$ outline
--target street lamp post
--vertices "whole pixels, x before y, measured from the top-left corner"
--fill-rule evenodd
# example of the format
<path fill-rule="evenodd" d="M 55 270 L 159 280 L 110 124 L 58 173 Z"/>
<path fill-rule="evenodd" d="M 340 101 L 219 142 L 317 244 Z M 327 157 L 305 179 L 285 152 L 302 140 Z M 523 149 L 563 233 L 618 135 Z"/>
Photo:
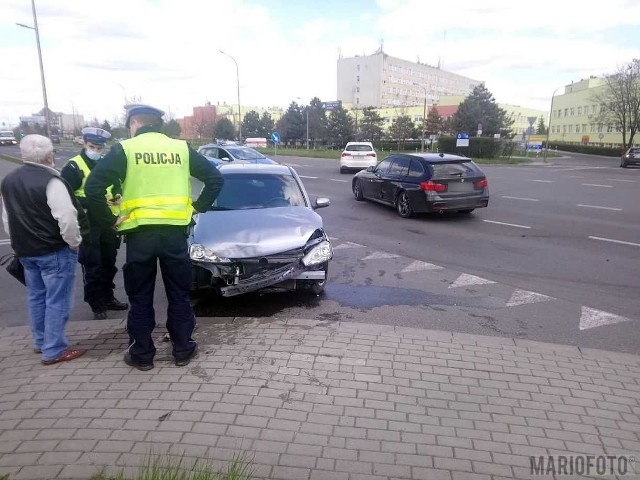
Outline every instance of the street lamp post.
<path fill-rule="evenodd" d="M 35 3 L 35 0 L 31 0 L 34 25 L 34 27 L 19 23 L 15 24 L 28 29 L 34 30 L 35 32 L 39 62 L 41 78 L 45 115 L 45 129 L 48 138 L 50 135 L 50 116 L 47 97 L 43 62 L 42 58 L 37 19 Z"/>
<path fill-rule="evenodd" d="M 547 162 L 547 158 L 549 145 L 549 139 L 551 128 L 552 119 L 553 113 L 553 103 L 554 97 L 556 93 L 559 89 L 564 87 L 565 86 L 560 86 L 554 90 L 551 100 L 551 109 L 549 117 L 549 120 L 547 128 L 547 132 L 545 148 L 543 159 L 544 164 L 545 163 Z"/>
<path fill-rule="evenodd" d="M 219 50 L 220 53 L 232 59 L 235 64 L 236 68 L 237 80 L 237 89 L 238 111 L 238 130 L 239 140 L 242 140 L 241 125 L 242 120 L 241 117 L 240 91 L 239 70 L 238 64 L 235 58 L 221 50 Z"/>
<path fill-rule="evenodd" d="M 427 101 L 427 89 L 426 85 L 421 84 L 417 83 L 413 83 L 414 86 L 418 86 L 424 89 L 425 95 L 424 95 L 423 118 L 422 138 L 421 145 L 421 151 L 424 152 L 425 144 L 426 127 Z"/>

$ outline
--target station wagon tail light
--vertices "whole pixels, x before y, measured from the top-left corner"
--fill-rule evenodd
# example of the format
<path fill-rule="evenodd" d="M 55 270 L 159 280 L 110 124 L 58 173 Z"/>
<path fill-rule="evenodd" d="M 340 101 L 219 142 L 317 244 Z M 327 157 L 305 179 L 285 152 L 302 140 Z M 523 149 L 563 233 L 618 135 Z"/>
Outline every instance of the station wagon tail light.
<path fill-rule="evenodd" d="M 477 180 L 474 184 L 474 188 L 478 190 L 483 189 L 488 187 L 488 182 L 486 178 L 483 179 L 478 181 Z"/>
<path fill-rule="evenodd" d="M 425 191 L 443 192 L 447 190 L 447 186 L 448 185 L 435 182 L 434 182 L 430 180 L 429 181 L 425 181 L 420 183 L 420 188 Z"/>
<path fill-rule="evenodd" d="M 375 157 L 377 157 L 376 153 L 367 153 L 366 156 Z"/>
<path fill-rule="evenodd" d="M 341 157 L 344 157 L 351 156 L 351 154 L 347 152 L 343 152 L 341 155 Z"/>

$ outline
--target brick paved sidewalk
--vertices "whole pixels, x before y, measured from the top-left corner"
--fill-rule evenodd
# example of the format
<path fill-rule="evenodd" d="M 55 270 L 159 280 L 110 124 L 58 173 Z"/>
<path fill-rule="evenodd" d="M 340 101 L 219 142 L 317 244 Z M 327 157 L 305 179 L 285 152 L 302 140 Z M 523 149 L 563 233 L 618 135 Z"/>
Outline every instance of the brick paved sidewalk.
<path fill-rule="evenodd" d="M 187 367 L 174 367 L 167 346 L 159 341 L 155 369 L 144 373 L 130 368 L 121 361 L 127 338 L 120 321 L 72 322 L 68 329 L 73 342 L 91 348 L 84 358 L 46 368 L 31 350 L 29 331 L 24 327 L 0 329 L 0 475 L 9 473 L 11 479 L 87 479 L 105 465 L 112 473 L 125 466 L 130 472 L 150 451 L 210 458 L 222 467 L 236 453 L 244 452 L 253 462 L 257 478 L 338 480 L 531 478 L 529 455 L 634 455 L 640 459 L 640 360 L 638 356 L 510 339 L 466 335 L 457 333 L 333 322 L 236 319 L 232 324 L 201 320 L 197 336 L 201 354 Z M 622 478 L 640 478 L 630 473 Z"/>

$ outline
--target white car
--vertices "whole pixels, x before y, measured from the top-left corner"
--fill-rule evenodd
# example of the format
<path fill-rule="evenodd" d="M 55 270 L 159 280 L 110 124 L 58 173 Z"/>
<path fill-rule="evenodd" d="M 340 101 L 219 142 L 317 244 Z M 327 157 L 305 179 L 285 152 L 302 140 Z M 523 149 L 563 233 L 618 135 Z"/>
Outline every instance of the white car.
<path fill-rule="evenodd" d="M 348 142 L 343 151 L 340 158 L 340 172 L 342 173 L 348 170 L 360 170 L 368 168 L 370 166 L 376 166 L 378 162 L 377 155 L 371 142 Z"/>

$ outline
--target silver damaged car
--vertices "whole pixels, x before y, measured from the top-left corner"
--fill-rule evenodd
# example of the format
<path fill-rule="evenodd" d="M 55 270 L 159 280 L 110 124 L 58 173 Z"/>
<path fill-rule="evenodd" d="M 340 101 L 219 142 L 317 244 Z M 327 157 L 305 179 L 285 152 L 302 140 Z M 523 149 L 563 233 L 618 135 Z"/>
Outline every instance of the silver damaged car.
<path fill-rule="evenodd" d="M 197 214 L 189 236 L 189 250 L 193 268 L 193 291 L 212 290 L 223 296 L 233 296 L 254 291 L 269 292 L 280 291 L 305 290 L 320 294 L 326 285 L 329 262 L 333 256 L 333 247 L 324 229 L 322 218 L 314 210 L 330 205 L 329 198 L 318 198 L 313 205 L 297 173 L 290 167 L 282 165 L 235 164 L 218 167 L 225 180 L 223 188 L 210 211 Z"/>

